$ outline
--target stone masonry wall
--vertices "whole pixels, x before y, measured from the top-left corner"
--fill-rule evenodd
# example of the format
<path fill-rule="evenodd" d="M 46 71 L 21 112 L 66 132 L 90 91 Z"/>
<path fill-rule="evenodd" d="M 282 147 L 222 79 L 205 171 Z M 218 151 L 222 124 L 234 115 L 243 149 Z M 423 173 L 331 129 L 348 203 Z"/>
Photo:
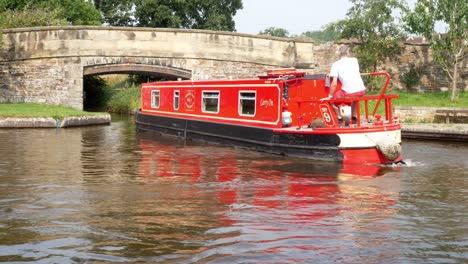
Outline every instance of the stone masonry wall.
<path fill-rule="evenodd" d="M 26 102 L 30 102 L 65 105 L 80 109 L 82 108 L 83 81 L 82 68 L 80 65 L 80 58 L 53 58 L 51 59 L 33 60 L 13 62 L 8 64 L 0 64 L 0 103 L 11 102 L 11 103 Z M 80 87 L 80 89 L 75 88 Z"/>
<path fill-rule="evenodd" d="M 468 123 L 468 115 L 463 108 L 443 107 L 425 107 L 403 106 L 394 107 L 394 116 L 397 116 L 401 122 L 406 123 L 447 123 L 447 121 L 450 123 Z"/>

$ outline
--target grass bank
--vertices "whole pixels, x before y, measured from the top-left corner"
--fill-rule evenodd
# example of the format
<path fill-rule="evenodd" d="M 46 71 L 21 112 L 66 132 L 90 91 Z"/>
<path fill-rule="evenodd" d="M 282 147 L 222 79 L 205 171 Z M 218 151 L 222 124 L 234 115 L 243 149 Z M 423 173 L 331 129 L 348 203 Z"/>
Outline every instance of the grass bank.
<path fill-rule="evenodd" d="M 468 92 L 459 92 L 456 101 L 452 102 L 450 99 L 451 95 L 449 92 L 427 93 L 422 94 L 418 93 L 413 93 L 393 91 L 388 91 L 387 94 L 398 94 L 399 98 L 392 100 L 392 106 L 403 106 L 426 107 L 445 107 L 464 108 L 468 108 Z M 380 116 L 384 114 L 384 105 L 382 101 L 377 112 Z M 369 101 L 369 107 L 370 111 L 375 108 L 376 101 Z M 361 103 L 361 111 L 364 115 L 364 105 L 365 104 Z M 373 93 L 368 93 L 368 95 L 378 95 Z"/>
<path fill-rule="evenodd" d="M 457 99 L 453 102 L 450 101 L 451 93 L 449 92 L 427 93 L 414 93 L 400 92 L 396 92 L 399 96 L 399 98 L 393 101 L 395 106 L 406 106 L 429 107 L 453 107 L 468 108 L 468 92 L 459 92 L 457 95 Z"/>
<path fill-rule="evenodd" d="M 0 117 L 50 117 L 61 120 L 66 117 L 70 117 L 89 116 L 97 115 L 106 114 L 101 112 L 89 112 L 77 110 L 69 107 L 52 105 L 41 104 L 33 103 L 18 103 L 16 104 L 0 104 Z"/>
<path fill-rule="evenodd" d="M 95 109 L 102 109 L 108 112 L 126 114 L 133 113 L 136 109 L 140 107 L 140 86 L 137 81 L 127 75 L 107 75 L 87 79 L 90 87 L 87 92 L 94 101 L 92 102 L 86 102 L 86 104 L 90 104 L 96 106 Z"/>

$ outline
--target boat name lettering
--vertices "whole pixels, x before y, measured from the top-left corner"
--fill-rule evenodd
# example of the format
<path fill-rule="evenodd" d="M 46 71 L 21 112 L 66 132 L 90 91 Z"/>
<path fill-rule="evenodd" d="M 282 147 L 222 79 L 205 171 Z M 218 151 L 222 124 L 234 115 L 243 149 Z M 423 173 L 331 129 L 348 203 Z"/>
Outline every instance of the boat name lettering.
<path fill-rule="evenodd" d="M 267 100 L 261 99 L 260 104 L 260 106 L 264 106 L 266 107 L 273 106 L 273 100 L 269 99 Z"/>

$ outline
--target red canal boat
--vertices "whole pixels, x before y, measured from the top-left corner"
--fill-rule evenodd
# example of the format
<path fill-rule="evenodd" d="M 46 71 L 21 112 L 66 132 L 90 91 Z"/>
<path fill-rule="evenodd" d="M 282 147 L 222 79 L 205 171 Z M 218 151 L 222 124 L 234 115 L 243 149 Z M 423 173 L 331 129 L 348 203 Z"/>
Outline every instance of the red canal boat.
<path fill-rule="evenodd" d="M 370 75 L 387 77 L 379 95 L 340 99 L 322 99 L 329 95 L 329 78 L 326 74 L 311 75 L 292 69 L 279 69 L 269 71 L 257 79 L 194 81 L 190 80 L 147 83 L 142 84 L 141 93 L 142 105 L 135 116 L 137 129 L 179 136 L 183 138 L 216 142 L 276 154 L 341 162 L 345 164 L 378 164 L 397 163 L 402 161 L 400 123 L 392 113 L 392 102 L 398 95 L 384 94 L 391 78 L 387 72 L 370 73 Z M 346 117 L 351 102 L 356 102 L 357 120 L 349 119 L 344 123 L 338 121 L 334 108 L 338 107 Z M 341 84 L 337 85 L 336 93 L 340 90 Z"/>

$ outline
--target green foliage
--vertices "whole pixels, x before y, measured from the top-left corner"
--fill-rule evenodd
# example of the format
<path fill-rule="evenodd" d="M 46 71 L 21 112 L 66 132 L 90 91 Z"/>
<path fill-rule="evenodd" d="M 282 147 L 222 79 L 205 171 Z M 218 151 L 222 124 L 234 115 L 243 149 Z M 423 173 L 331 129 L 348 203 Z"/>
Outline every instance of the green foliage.
<path fill-rule="evenodd" d="M 73 108 L 62 106 L 50 105 L 31 103 L 22 103 L 20 104 L 0 104 L 0 117 L 51 117 L 55 119 L 63 119 L 64 117 L 79 116 L 85 116 L 103 114 L 98 112 L 86 112 L 77 110 Z"/>
<path fill-rule="evenodd" d="M 468 108 L 468 92 L 462 92 L 458 93 L 456 100 L 452 101 L 449 100 L 451 96 L 450 92 L 424 93 L 398 92 L 399 98 L 393 101 L 394 106 L 410 106 L 433 107 L 453 107 Z"/>
<path fill-rule="evenodd" d="M 63 10 L 61 9 L 50 10 L 48 9 L 37 8 L 32 10 L 7 10 L 1 13 L 0 22 L 0 28 L 11 28 L 26 27 L 49 26 L 53 26 L 66 25 L 67 21 L 63 17 Z"/>
<path fill-rule="evenodd" d="M 419 75 L 420 70 L 419 67 L 417 67 L 413 64 L 412 63 L 409 69 L 409 70 L 402 75 L 403 82 L 405 86 L 408 90 L 410 90 L 420 83 L 420 73 Z"/>
<path fill-rule="evenodd" d="M 63 8 L 65 11 L 65 17 L 71 24 L 76 25 L 102 25 L 102 19 L 101 14 L 89 1 L 79 0 L 51 0 L 49 5 L 45 5 L 44 7 L 48 7 L 53 9 L 58 8 Z"/>
<path fill-rule="evenodd" d="M 133 86 L 129 88 L 121 91 L 120 91 L 112 96 L 109 101 L 107 105 L 107 110 L 114 113 L 132 113 L 141 106 L 140 91 L 140 86 Z"/>
<path fill-rule="evenodd" d="M 12 28 L 27 27 L 50 26 L 54 26 L 67 25 L 67 21 L 63 17 L 63 10 L 59 8 L 53 10 L 40 8 L 15 10 L 5 9 L 0 9 L 0 29 Z M 0 31 L 0 46 L 2 45 L 3 35 Z M 3 4 L 6 6 L 6 2 L 4 0 Z"/>
<path fill-rule="evenodd" d="M 329 26 L 329 27 L 342 33 L 339 37 L 347 39 L 357 39 L 360 43 L 355 50 L 360 61 L 361 67 L 364 71 L 376 71 L 378 65 L 383 63 L 387 59 L 397 55 L 401 50 L 400 42 L 406 38 L 397 20 L 394 16 L 395 12 L 406 10 L 406 6 L 402 0 L 381 0 L 377 1 L 373 0 L 350 0 L 354 5 L 348 10 L 346 19 L 340 21 Z"/>
<path fill-rule="evenodd" d="M 175 1 L 165 0 L 159 1 L 145 0 L 141 0 L 136 8 L 135 15 L 137 19 L 137 25 L 140 26 L 153 27 L 174 28 L 178 28 L 183 27 L 183 17 L 185 16 L 183 13 L 183 9 L 179 3 Z"/>
<path fill-rule="evenodd" d="M 0 12 L 8 9 L 12 10 L 17 9 L 21 9 L 28 5 L 28 4 L 33 1 L 29 0 L 0 0 Z"/>
<path fill-rule="evenodd" d="M 408 11 L 404 19 L 407 23 L 407 28 L 410 32 L 422 35 L 430 41 L 435 60 L 441 67 L 452 82 L 452 93 L 451 100 L 455 100 L 457 89 L 458 72 L 467 56 L 468 22 L 468 5 L 465 0 L 418 0 L 413 11 Z M 435 23 L 442 22 L 448 25 L 448 31 L 442 36 L 435 34 Z"/>
<path fill-rule="evenodd" d="M 385 94 L 398 94 L 399 98 L 392 100 L 392 106 L 402 106 L 425 107 L 447 107 L 468 108 L 468 92 L 464 92 L 460 93 L 458 98 L 454 103 L 449 100 L 450 96 L 449 92 L 425 93 L 403 92 L 402 91 L 394 92 L 389 92 L 389 91 Z M 376 113 L 385 116 L 385 106 L 382 100 L 379 105 L 378 109 Z M 368 106 L 369 112 L 372 112 L 376 104 L 377 100 L 368 101 Z M 365 106 L 362 102 L 360 107 L 361 111 L 361 115 L 365 115 Z M 406 119 L 403 121 L 406 123 L 415 122 L 417 121 Z M 367 95 L 378 95 L 378 92 L 370 92 L 372 93 L 367 93 Z M 430 122 L 427 120 L 420 120 L 416 122 Z"/>
<path fill-rule="evenodd" d="M 71 24 L 80 25 L 101 25 L 101 14 L 90 2 L 82 0 L 34 0 L 30 1 L 22 0 L 0 0 L 0 29 L 27 27 L 52 26 L 59 26 Z M 2 44 L 2 34 L 0 31 L 0 47 Z"/>
<path fill-rule="evenodd" d="M 418 1 L 415 6 L 413 11 L 408 10 L 403 18 L 405 22 L 405 29 L 411 33 L 415 33 L 420 34 L 427 39 L 431 39 L 434 33 L 434 29 L 436 20 L 436 15 L 434 1 L 432 0 L 424 0 L 422 1 Z"/>
<path fill-rule="evenodd" d="M 37 10 L 43 10 L 43 12 L 55 13 L 60 15 L 59 19 L 65 19 L 68 23 L 76 25 L 100 25 L 102 20 L 100 12 L 95 8 L 91 2 L 83 0 L 40 0 L 22 1 L 4 0 L 0 0 L 0 12 L 10 10 L 8 11 L 24 12 L 33 14 Z M 47 26 L 45 24 L 40 26 Z"/>
<path fill-rule="evenodd" d="M 135 77 L 139 75 L 107 75 L 102 77 L 96 76 L 91 77 L 86 76 L 84 80 L 84 88 L 86 95 L 84 105 L 87 110 L 100 110 L 104 109 L 107 111 L 115 113 L 133 113 L 136 109 L 140 107 L 140 82 L 143 80 Z"/>
<path fill-rule="evenodd" d="M 336 27 L 335 23 L 330 23 L 326 25 L 325 25 L 322 30 L 314 31 L 308 31 L 302 34 L 314 40 L 315 41 L 320 43 L 338 40 L 341 34 L 340 30 Z"/>
<path fill-rule="evenodd" d="M 83 80 L 84 94 L 84 105 L 86 110 L 105 109 L 107 105 L 107 103 L 115 92 L 107 85 L 105 80 L 98 76 L 84 76 Z"/>
<path fill-rule="evenodd" d="M 150 27 L 177 28 L 204 29 L 230 31 L 235 31 L 235 23 L 233 19 L 237 11 L 242 8 L 242 0 L 224 0 L 222 1 L 216 0 L 134 0 L 135 5 L 134 22 L 137 26 Z"/>
<path fill-rule="evenodd" d="M 280 37 L 287 38 L 289 37 L 289 33 L 286 29 L 282 28 L 268 27 L 270 28 L 268 28 L 264 30 L 259 32 L 259 35 L 267 35 L 276 37 Z"/>
<path fill-rule="evenodd" d="M 380 92 L 382 89 L 385 83 L 386 79 L 384 76 L 363 76 L 363 80 L 367 89 L 368 93 L 373 94 L 380 94 Z M 390 88 L 390 87 L 387 87 L 387 91 Z M 392 84 L 390 82 L 389 86 Z"/>
<path fill-rule="evenodd" d="M 97 9 L 101 11 L 104 18 L 104 22 L 112 26 L 132 26 L 135 22 L 133 17 L 133 8 L 135 4 L 135 0 L 94 0 L 94 4 Z"/>
<path fill-rule="evenodd" d="M 132 85 L 140 85 L 141 83 L 150 82 L 163 81 L 167 80 L 167 79 L 159 77 L 160 76 L 149 75 L 143 74 L 139 74 L 137 75 L 129 75 L 127 81 L 129 83 Z"/>
<path fill-rule="evenodd" d="M 84 89 L 85 95 L 84 106 L 86 110 L 91 111 L 97 110 L 101 111 L 103 110 L 115 113 L 131 113 L 140 106 L 140 85 L 135 83 L 134 76 L 122 75 L 107 75 L 102 77 L 98 76 L 85 76 L 84 81 Z"/>

